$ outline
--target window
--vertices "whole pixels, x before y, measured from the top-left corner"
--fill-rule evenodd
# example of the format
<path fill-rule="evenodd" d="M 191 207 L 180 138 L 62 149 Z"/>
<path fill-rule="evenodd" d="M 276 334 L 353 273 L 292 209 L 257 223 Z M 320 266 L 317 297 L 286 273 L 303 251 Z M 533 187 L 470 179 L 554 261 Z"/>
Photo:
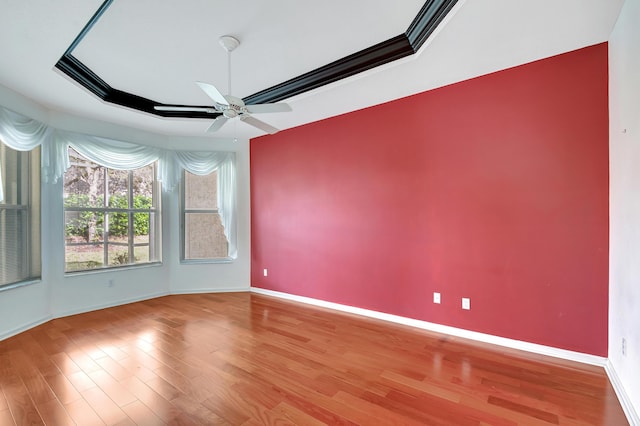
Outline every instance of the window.
<path fill-rule="evenodd" d="M 84 158 L 73 149 L 69 147 L 69 159 L 71 164 L 64 177 L 65 247 L 65 271 L 70 272 L 159 262 L 161 258 L 161 246 L 160 239 L 161 231 L 158 186 L 156 180 L 155 163 L 133 170 L 118 170 L 105 167 Z"/>
<path fill-rule="evenodd" d="M 31 151 L 17 151 L 9 147 L 0 141 L 0 288 L 6 286 L 24 281 L 39 279 L 41 274 L 40 243 L 40 149 L 36 148 Z"/>
<path fill-rule="evenodd" d="M 218 203 L 218 170 L 214 171 L 206 175 L 195 175 L 185 170 L 182 181 L 182 261 L 210 260 L 227 260 L 229 255 L 229 244 L 221 218 Z"/>

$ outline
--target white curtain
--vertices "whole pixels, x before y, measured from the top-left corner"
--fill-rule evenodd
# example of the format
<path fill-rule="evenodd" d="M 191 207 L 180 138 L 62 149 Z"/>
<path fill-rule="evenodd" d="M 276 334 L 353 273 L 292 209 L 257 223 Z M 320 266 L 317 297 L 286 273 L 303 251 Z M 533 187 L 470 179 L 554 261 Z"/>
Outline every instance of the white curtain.
<path fill-rule="evenodd" d="M 31 150 L 38 146 L 42 145 L 50 136 L 51 128 L 40 122 L 6 109 L 0 107 L 0 137 L 5 144 L 16 150 L 25 151 Z"/>
<path fill-rule="evenodd" d="M 69 145 L 84 157 L 93 162 L 108 168 L 120 170 L 131 170 L 143 167 L 158 161 L 158 179 L 162 181 L 162 171 L 167 165 L 165 161 L 159 161 L 165 157 L 161 149 L 105 138 L 62 131 L 56 131 L 52 141 L 57 156 L 57 164 L 62 165 L 54 171 L 55 180 L 62 178 L 69 165 L 68 151 Z M 172 189 L 165 187 L 163 181 L 163 189 Z"/>
<path fill-rule="evenodd" d="M 38 146 L 42 147 L 41 163 L 43 180 L 54 183 L 63 177 L 70 164 L 68 156 L 69 146 L 88 159 L 105 167 L 122 170 L 136 169 L 158 161 L 158 177 L 165 191 L 172 191 L 180 181 L 182 169 L 198 175 L 207 175 L 217 168 L 219 181 L 218 204 L 226 236 L 229 242 L 229 257 L 237 258 L 236 234 L 236 197 L 235 152 L 172 151 L 94 136 L 58 130 L 32 119 L 4 108 L 0 107 L 0 139 L 11 148 L 23 151 L 28 151 Z M 2 171 L 0 169 L 0 203 L 3 199 Z"/>
<path fill-rule="evenodd" d="M 15 150 L 22 151 L 29 151 L 44 144 L 51 137 L 52 129 L 40 122 L 0 107 L 0 140 L 6 145 Z M 0 167 L 0 202 L 4 201 L 4 188 L 2 180 L 2 171 Z M 44 159 L 47 153 L 42 154 L 44 165 Z"/>

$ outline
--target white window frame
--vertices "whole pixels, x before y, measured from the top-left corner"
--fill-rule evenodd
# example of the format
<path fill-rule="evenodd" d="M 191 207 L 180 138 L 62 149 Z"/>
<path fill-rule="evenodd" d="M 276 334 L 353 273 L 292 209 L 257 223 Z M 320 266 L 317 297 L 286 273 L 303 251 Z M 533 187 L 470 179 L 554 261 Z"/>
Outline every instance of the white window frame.
<path fill-rule="evenodd" d="M 235 260 L 229 254 L 230 247 L 231 243 L 226 236 L 227 242 L 227 255 L 223 257 L 207 258 L 186 258 L 186 218 L 188 214 L 221 214 L 219 202 L 216 202 L 217 209 L 186 209 L 186 176 L 187 170 L 182 170 L 180 185 L 180 192 L 179 196 L 180 202 L 180 263 L 185 264 L 222 263 L 230 263 Z M 216 181 L 217 183 L 217 192 L 218 201 L 220 200 L 223 189 L 220 183 L 219 169 L 217 168 L 207 174 L 214 173 L 218 174 Z"/>
<path fill-rule="evenodd" d="M 4 216 L 7 212 L 19 211 L 28 216 L 25 224 L 26 228 L 24 232 L 25 239 L 20 243 L 20 253 L 15 254 L 15 260 L 22 259 L 20 265 L 14 264 L 12 270 L 17 273 L 16 279 L 9 278 L 10 269 L 5 263 L 11 261 L 9 254 L 10 248 L 4 238 L 5 232 L 0 228 L 0 286 L 0 291 L 28 284 L 40 280 L 42 271 L 41 260 L 41 219 L 40 147 L 29 150 L 16 150 L 0 141 L 3 150 L 11 150 L 17 152 L 20 157 L 20 167 L 26 166 L 27 170 L 22 171 L 18 177 L 19 182 L 13 191 L 19 192 L 20 204 L 8 204 L 7 199 L 10 193 L 10 189 L 3 186 L 0 191 L 0 216 Z M 0 185 L 9 185 L 9 180 L 6 175 L 7 164 L 0 162 Z"/>
<path fill-rule="evenodd" d="M 64 249 L 65 255 L 64 266 L 65 274 L 72 274 L 105 271 L 122 268 L 142 267 L 162 263 L 161 204 L 160 186 L 157 177 L 157 162 L 153 162 L 153 174 L 154 178 L 152 190 L 154 207 L 146 209 L 137 209 L 132 207 L 134 204 L 133 175 L 137 169 L 125 170 L 128 174 L 128 186 L 127 195 L 129 208 L 116 208 L 108 206 L 109 194 L 109 182 L 108 171 L 117 169 L 107 167 L 89 159 L 78 153 L 84 160 L 103 167 L 103 205 L 99 207 L 91 207 L 63 206 L 63 218 L 66 222 L 66 212 L 89 212 L 102 213 L 104 226 L 103 235 L 103 241 L 97 242 L 69 243 L 64 239 Z M 74 270 L 67 270 L 66 247 L 71 246 L 90 246 L 93 245 L 103 245 L 103 266 L 99 267 Z M 109 216 L 113 213 L 122 213 L 127 214 L 128 240 L 126 244 L 109 241 Z M 149 234 L 149 240 L 147 244 L 135 243 L 134 228 L 134 217 L 135 213 L 150 213 Z M 128 262 L 124 264 L 114 264 L 109 261 L 109 246 L 127 247 Z M 154 259 L 147 262 L 135 262 L 135 247 L 149 246 L 150 253 L 149 258 Z M 62 225 L 66 228 L 66 223 Z"/>

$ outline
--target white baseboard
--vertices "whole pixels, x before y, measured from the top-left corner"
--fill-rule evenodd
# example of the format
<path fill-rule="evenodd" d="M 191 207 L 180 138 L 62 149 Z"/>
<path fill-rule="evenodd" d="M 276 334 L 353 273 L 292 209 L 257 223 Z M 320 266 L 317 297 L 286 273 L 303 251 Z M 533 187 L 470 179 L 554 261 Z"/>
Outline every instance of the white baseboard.
<path fill-rule="evenodd" d="M 51 315 L 47 315 L 29 323 L 13 329 L 4 332 L 0 334 L 0 341 L 4 340 L 26 331 L 32 328 L 36 327 L 49 321 L 53 318 Z"/>
<path fill-rule="evenodd" d="M 251 287 L 251 291 L 257 293 L 341 311 L 414 327 L 440 333 L 510 348 L 582 363 L 591 365 L 600 366 L 604 368 L 607 362 L 607 358 L 532 343 L 481 333 L 444 325 L 399 316 L 361 308 L 300 296 L 259 288 Z"/>
<path fill-rule="evenodd" d="M 156 292 L 147 294 L 125 299 L 122 299 L 106 303 L 89 306 L 84 306 L 80 308 L 71 309 L 54 313 L 53 318 L 60 318 L 73 315 L 80 314 L 107 308 L 114 307 L 146 300 L 148 300 L 164 296 L 171 294 L 163 290 L 162 292 Z"/>
<path fill-rule="evenodd" d="M 245 292 L 250 292 L 250 286 L 246 286 L 241 288 L 235 288 L 231 287 L 227 288 L 205 288 L 191 289 L 171 290 L 170 294 L 174 295 L 183 294 L 196 294 L 219 293 Z"/>
<path fill-rule="evenodd" d="M 4 331 L 0 333 L 0 341 L 4 340 L 43 324 L 53 319 L 104 309 L 156 298 L 174 294 L 191 294 L 214 293 L 247 292 L 251 289 L 247 286 L 242 288 L 227 288 L 183 290 L 170 292 L 164 291 L 151 293 L 130 298 L 122 299 L 106 303 L 87 306 L 60 311 L 50 315 L 44 316 L 36 320 L 10 330 Z"/>
<path fill-rule="evenodd" d="M 631 426 L 640 426 L 640 417 L 634 408 L 632 403 L 622 384 L 622 383 L 613 365 L 609 359 L 605 365 L 605 370 L 614 389 L 627 418 Z"/>

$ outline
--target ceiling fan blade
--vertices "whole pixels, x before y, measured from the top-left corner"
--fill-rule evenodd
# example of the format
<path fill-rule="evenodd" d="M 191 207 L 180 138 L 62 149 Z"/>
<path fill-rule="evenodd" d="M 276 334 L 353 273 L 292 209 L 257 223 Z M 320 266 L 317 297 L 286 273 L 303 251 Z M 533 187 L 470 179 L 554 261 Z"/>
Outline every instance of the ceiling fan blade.
<path fill-rule="evenodd" d="M 266 123 L 251 116 L 247 115 L 240 116 L 241 121 L 242 121 L 253 126 L 270 134 L 275 134 L 280 130 Z"/>
<path fill-rule="evenodd" d="M 211 125 L 207 130 L 207 132 L 214 132 L 220 129 L 225 123 L 228 119 L 222 115 L 215 119 Z"/>
<path fill-rule="evenodd" d="M 222 93 L 213 85 L 208 83 L 200 82 L 196 82 L 197 85 L 212 99 L 218 104 L 225 105 L 229 105 L 228 101 Z"/>
<path fill-rule="evenodd" d="M 158 105 L 154 105 L 154 109 L 158 111 L 181 112 L 200 112 L 215 113 L 219 113 L 215 108 L 203 107 L 198 107 L 178 106 Z"/>
<path fill-rule="evenodd" d="M 271 103 L 269 104 L 262 104 L 246 105 L 247 110 L 251 113 L 268 113 L 285 112 L 289 112 L 293 109 L 286 103 Z"/>

